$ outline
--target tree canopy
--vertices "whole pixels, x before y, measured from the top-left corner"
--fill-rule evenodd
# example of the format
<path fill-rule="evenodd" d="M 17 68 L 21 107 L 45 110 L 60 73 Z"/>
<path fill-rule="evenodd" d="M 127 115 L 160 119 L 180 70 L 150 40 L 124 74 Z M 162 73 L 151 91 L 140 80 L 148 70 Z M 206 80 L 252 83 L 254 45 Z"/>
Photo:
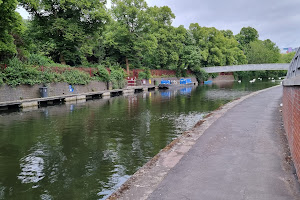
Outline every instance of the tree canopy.
<path fill-rule="evenodd" d="M 86 56 L 92 54 L 93 44 L 95 40 L 97 40 L 102 33 L 106 24 L 107 24 L 110 19 L 105 6 L 105 1 L 93 0 L 86 1 L 82 0 L 66 0 L 62 1 L 56 0 L 48 1 L 50 0 L 20 0 L 21 3 L 33 17 L 29 27 L 31 33 L 34 33 L 33 41 L 41 43 L 37 48 L 42 48 L 37 51 L 42 51 L 51 56 L 54 61 L 63 63 L 63 64 L 67 63 L 75 65 L 77 64 L 81 64 Z M 46 50 L 41 44 L 46 44 L 47 47 L 51 46 L 52 47 Z"/>

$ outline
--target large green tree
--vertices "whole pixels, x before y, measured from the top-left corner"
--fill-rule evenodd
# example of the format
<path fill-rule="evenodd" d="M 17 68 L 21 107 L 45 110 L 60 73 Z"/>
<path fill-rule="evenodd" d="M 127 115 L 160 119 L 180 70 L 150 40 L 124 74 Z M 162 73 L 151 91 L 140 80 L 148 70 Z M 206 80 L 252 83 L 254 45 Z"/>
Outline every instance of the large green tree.
<path fill-rule="evenodd" d="M 0 61 L 8 58 L 12 56 L 17 54 L 17 50 L 14 37 L 18 37 L 22 31 L 23 28 L 22 23 L 22 17 L 15 11 L 18 3 L 17 0 L 0 0 Z"/>
<path fill-rule="evenodd" d="M 259 36 L 258 32 L 255 28 L 249 27 L 243 27 L 240 32 L 240 33 L 235 36 L 237 41 L 238 41 L 242 48 L 243 48 L 249 44 L 249 43 L 257 40 Z"/>
<path fill-rule="evenodd" d="M 33 17 L 31 30 L 36 38 L 34 38 L 44 44 L 51 44 L 51 48 L 43 51 L 46 52 L 52 57 L 54 61 L 59 62 L 63 64 L 67 63 L 72 65 L 79 64 L 85 61 L 86 56 L 93 54 L 94 43 L 100 36 L 104 29 L 105 25 L 109 20 L 109 16 L 106 10 L 105 4 L 106 0 L 62 0 L 64 1 L 56 0 L 20 0 L 22 4 Z M 48 48 L 44 46 L 38 46 L 41 48 Z"/>
<path fill-rule="evenodd" d="M 149 16 L 146 12 L 148 8 L 146 1 L 142 0 L 112 0 L 112 8 L 111 10 L 114 21 L 105 35 L 105 42 L 107 46 L 108 56 L 111 56 L 115 61 L 126 64 L 127 72 L 129 69 L 129 62 L 137 67 L 141 66 L 145 55 L 149 55 L 153 54 L 153 49 L 156 49 L 157 45 L 156 39 L 153 35 L 149 34 L 149 25 L 150 21 Z"/>
<path fill-rule="evenodd" d="M 238 47 L 238 43 L 232 35 L 231 36 L 232 32 L 228 31 L 220 31 L 213 27 L 212 28 L 202 27 L 197 23 L 190 25 L 190 31 L 192 32 L 193 36 L 196 41 L 196 45 L 200 48 L 201 56 L 201 66 L 205 67 L 210 66 L 217 66 L 230 65 L 243 64 L 247 62 L 244 54 Z"/>
<path fill-rule="evenodd" d="M 246 53 L 247 59 L 249 64 L 271 63 L 276 63 L 279 61 L 280 57 L 280 51 L 276 44 L 271 41 L 271 40 L 268 39 L 264 41 L 258 40 L 250 42 L 248 48 L 246 49 Z"/>

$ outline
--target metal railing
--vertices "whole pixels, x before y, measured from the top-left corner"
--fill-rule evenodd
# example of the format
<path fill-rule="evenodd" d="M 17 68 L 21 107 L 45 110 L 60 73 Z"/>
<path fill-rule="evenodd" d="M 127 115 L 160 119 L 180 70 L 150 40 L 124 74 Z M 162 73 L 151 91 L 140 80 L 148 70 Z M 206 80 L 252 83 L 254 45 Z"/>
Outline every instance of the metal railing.
<path fill-rule="evenodd" d="M 287 75 L 287 79 L 292 78 L 296 76 L 300 75 L 300 48 L 298 48 L 298 49 L 292 61 L 291 61 Z"/>

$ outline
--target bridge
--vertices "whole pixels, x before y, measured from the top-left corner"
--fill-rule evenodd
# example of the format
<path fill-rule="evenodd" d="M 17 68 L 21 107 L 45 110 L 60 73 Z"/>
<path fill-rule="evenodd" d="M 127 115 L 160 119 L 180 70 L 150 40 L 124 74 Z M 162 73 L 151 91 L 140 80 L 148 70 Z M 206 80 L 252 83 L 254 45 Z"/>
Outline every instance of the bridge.
<path fill-rule="evenodd" d="M 250 64 L 242 65 L 224 66 L 208 67 L 202 68 L 208 73 L 215 73 L 228 72 L 247 71 L 252 71 L 271 70 L 288 70 L 290 64 L 286 63 L 275 63 L 273 64 Z"/>

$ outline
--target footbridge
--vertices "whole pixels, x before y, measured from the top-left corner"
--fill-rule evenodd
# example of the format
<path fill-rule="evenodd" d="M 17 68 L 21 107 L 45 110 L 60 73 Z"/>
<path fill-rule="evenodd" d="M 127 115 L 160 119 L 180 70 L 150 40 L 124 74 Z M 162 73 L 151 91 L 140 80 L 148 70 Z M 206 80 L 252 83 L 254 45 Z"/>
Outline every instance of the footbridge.
<path fill-rule="evenodd" d="M 271 70 L 288 70 L 290 64 L 286 63 L 275 63 L 273 64 L 250 64 L 242 65 L 224 66 L 208 67 L 202 68 L 208 73 L 215 73 L 228 72 L 247 71 L 252 71 Z"/>

